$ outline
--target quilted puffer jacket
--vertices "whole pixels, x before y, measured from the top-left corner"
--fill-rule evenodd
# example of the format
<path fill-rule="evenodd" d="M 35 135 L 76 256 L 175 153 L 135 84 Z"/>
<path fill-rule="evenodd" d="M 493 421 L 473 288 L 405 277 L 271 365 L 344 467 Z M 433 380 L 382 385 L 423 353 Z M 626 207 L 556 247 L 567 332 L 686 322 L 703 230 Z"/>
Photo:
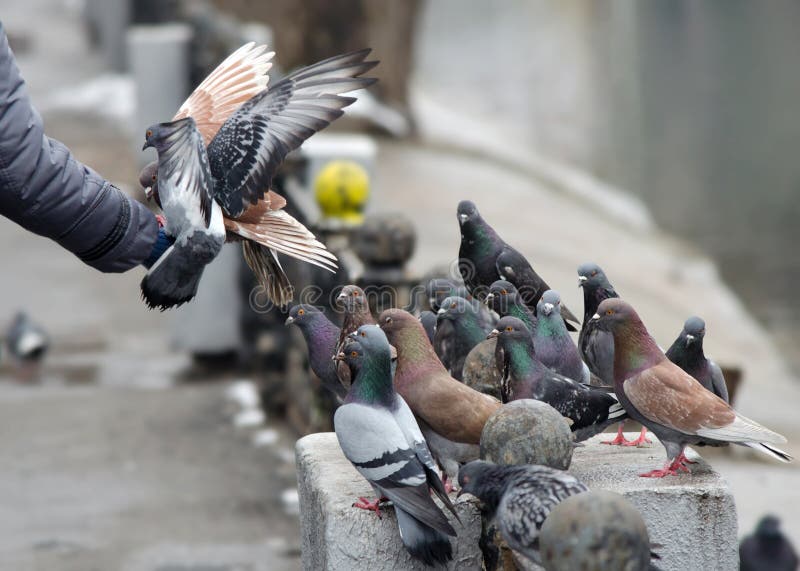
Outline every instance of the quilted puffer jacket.
<path fill-rule="evenodd" d="M 31 232 L 50 238 L 91 266 L 103 272 L 122 272 L 140 264 L 150 255 L 158 234 L 158 224 L 153 214 L 143 205 L 127 196 L 91 169 L 74 158 L 67 147 L 45 135 L 41 118 L 33 107 L 8 42 L 4 28 L 0 22 L 0 213 Z"/>

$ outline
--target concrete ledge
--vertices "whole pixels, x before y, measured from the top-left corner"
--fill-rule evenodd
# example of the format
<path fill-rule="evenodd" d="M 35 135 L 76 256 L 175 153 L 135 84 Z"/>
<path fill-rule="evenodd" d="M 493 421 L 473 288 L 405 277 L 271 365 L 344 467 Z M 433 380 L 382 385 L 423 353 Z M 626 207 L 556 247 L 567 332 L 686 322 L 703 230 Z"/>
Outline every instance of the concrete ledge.
<path fill-rule="evenodd" d="M 729 571 L 738 567 L 736 509 L 727 484 L 692 450 L 686 454 L 699 462 L 692 466 L 693 476 L 670 477 L 660 480 L 639 478 L 638 473 L 661 466 L 665 458 L 663 448 L 658 442 L 647 448 L 610 447 L 599 444 L 600 439 L 609 439 L 611 435 L 605 434 L 589 440 L 576 450 L 570 470 L 591 488 L 611 490 L 623 494 L 640 510 L 647 524 L 652 541 L 663 545 L 658 550 L 663 559 L 658 565 L 663 571 L 693 569 Z M 333 433 L 318 433 L 300 439 L 296 446 L 301 518 L 302 563 L 305 570 L 349 571 L 353 570 L 426 569 L 423 565 L 411 559 L 400 542 L 393 510 L 389 507 L 380 521 L 373 514 L 350 507 L 357 496 L 372 496 L 372 490 L 343 456 Z M 454 560 L 446 569 L 472 570 L 481 569 L 481 555 L 477 544 L 480 531 L 480 517 L 472 499 L 462 498 L 455 503 L 464 527 L 454 524 L 460 536 L 454 542 Z"/>

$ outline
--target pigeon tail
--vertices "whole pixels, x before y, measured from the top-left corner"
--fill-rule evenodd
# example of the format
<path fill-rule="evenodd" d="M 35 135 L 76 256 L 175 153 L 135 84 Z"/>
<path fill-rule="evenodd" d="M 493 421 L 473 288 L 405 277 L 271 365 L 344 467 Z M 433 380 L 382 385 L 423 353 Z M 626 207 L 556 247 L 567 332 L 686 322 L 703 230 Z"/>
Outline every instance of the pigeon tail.
<path fill-rule="evenodd" d="M 452 546 L 448 537 L 443 533 L 424 524 L 405 511 L 395 506 L 396 513 L 401 539 L 411 555 L 429 566 L 443 565 L 452 560 Z"/>
<path fill-rule="evenodd" d="M 269 300 L 279 306 L 286 306 L 293 299 L 293 288 L 277 257 L 276 251 L 251 240 L 243 240 L 242 245 L 244 259 L 256 277 L 259 283 L 264 289 Z"/>
<path fill-rule="evenodd" d="M 143 279 L 140 285 L 143 299 L 150 309 L 158 308 L 162 311 L 181 305 L 191 300 L 195 297 L 203 271 L 209 260 L 198 263 L 192 259 L 191 245 L 175 243 L 165 252 L 151 268 Z"/>
<path fill-rule="evenodd" d="M 745 443 L 742 443 L 742 445 L 755 449 L 765 454 L 782 462 L 789 463 L 793 460 L 793 457 L 787 453 L 771 445 L 760 442 L 749 442 Z"/>

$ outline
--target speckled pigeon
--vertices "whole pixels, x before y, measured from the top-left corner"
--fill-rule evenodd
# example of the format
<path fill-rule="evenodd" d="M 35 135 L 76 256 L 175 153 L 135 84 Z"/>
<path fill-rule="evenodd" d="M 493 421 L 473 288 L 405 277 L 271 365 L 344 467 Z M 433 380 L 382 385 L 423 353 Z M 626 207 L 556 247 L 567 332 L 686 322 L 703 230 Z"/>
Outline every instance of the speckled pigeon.
<path fill-rule="evenodd" d="M 343 453 L 375 491 L 377 498 L 373 503 L 361 497 L 354 507 L 378 511 L 380 498 L 387 498 L 394 503 L 401 539 L 411 555 L 429 565 L 443 564 L 452 559 L 452 547 L 448 536 L 455 536 L 456 532 L 444 514 L 431 498 L 432 491 L 455 516 L 455 510 L 446 493 L 427 445 L 411 410 L 402 397 L 395 392 L 392 383 L 390 346 L 383 331 L 375 325 L 363 325 L 351 336 L 357 343 L 348 342 L 343 348 L 343 356 L 357 372 L 344 404 L 338 408 L 334 416 L 335 431 Z"/>
<path fill-rule="evenodd" d="M 535 272 L 525 258 L 516 250 L 505 242 L 489 224 L 484 221 L 473 202 L 465 200 L 458 203 L 457 214 L 461 232 L 461 240 L 459 252 L 459 269 L 466 287 L 472 296 L 483 302 L 491 285 L 496 281 L 502 279 L 513 283 L 530 309 L 534 310 L 539 298 L 549 287 Z M 564 307 L 563 317 L 577 323 L 577 319 Z M 568 324 L 570 330 L 576 330 L 572 325 Z"/>
<path fill-rule="evenodd" d="M 780 522 L 776 516 L 767 515 L 759 521 L 753 534 L 744 538 L 739 547 L 740 571 L 796 571 L 800 566 L 797 554 L 790 541 L 780 529 Z"/>
<path fill-rule="evenodd" d="M 459 496 L 466 493 L 473 495 L 481 501 L 483 512 L 487 518 L 493 519 L 501 535 L 515 553 L 533 563 L 539 563 L 539 533 L 544 522 L 551 510 L 566 498 L 587 491 L 587 487 L 572 475 L 546 466 L 536 465 L 502 466 L 479 460 L 467 464 L 461 468 L 458 479 L 461 489 Z"/>
<path fill-rule="evenodd" d="M 150 270 L 148 283 L 143 282 L 142 291 L 148 306 L 165 309 L 188 301 L 194 296 L 202 269 L 217 254 L 220 228 L 223 238 L 242 241 L 244 257 L 272 301 L 282 306 L 292 298 L 292 288 L 276 256 L 279 252 L 334 271 L 337 259 L 301 224 L 282 210 L 286 200 L 268 189 L 277 169 L 289 152 L 340 116 L 355 99 L 340 94 L 369 86 L 375 80 L 358 77 L 378 63 L 365 61 L 369 49 L 333 57 L 292 73 L 267 90 L 267 72 L 272 54 L 264 54 L 265 47 L 247 44 L 224 61 L 198 87 L 181 107 L 172 122 L 154 125 L 147 132 L 171 136 L 162 146 L 175 146 L 177 140 L 183 140 L 170 165 L 163 168 L 177 179 L 165 182 L 161 166 L 148 165 L 139 177 L 148 194 L 154 196 L 166 215 L 166 234 L 178 239 L 179 226 L 185 228 L 178 247 L 167 252 Z M 188 235 L 190 224 L 198 228 L 201 243 L 194 247 Z M 211 225 L 215 204 L 222 210 Z M 145 147 L 155 145 L 148 134 Z M 184 189 L 188 181 L 193 187 L 188 191 Z M 178 216 L 180 220 L 170 221 L 172 215 Z M 191 174 L 187 167 L 200 171 Z M 164 268 L 175 263 L 176 269 Z"/>
<path fill-rule="evenodd" d="M 485 338 L 492 326 L 483 324 L 473 304 L 464 298 L 453 296 L 445 299 L 437 314 L 437 330 L 434 339 L 434 346 L 442 363 L 453 378 L 461 381 L 464 363 L 469 352 Z"/>
<path fill-rule="evenodd" d="M 536 312 L 537 322 L 533 332 L 533 340 L 536 351 L 537 357 L 544 365 L 556 372 L 584 384 L 590 384 L 590 373 L 586 364 L 582 361 L 577 347 L 568 332 L 561 314 L 562 306 L 560 296 L 555 290 L 547 290 L 541 297 L 538 303 Z"/>
<path fill-rule="evenodd" d="M 732 443 L 753 448 L 783 462 L 789 462 L 793 458 L 774 446 L 786 442 L 786 438 L 737 413 L 726 402 L 703 387 L 699 382 L 668 359 L 651 336 L 634 309 L 622 299 L 604 299 L 593 318 L 595 326 L 612 334 L 615 342 L 614 389 L 617 397 L 630 416 L 654 432 L 665 447 L 668 460 L 663 469 L 641 474 L 646 477 L 662 477 L 676 474 L 681 470 L 689 471 L 684 451 L 685 446 L 702 442 L 715 443 Z"/>
<path fill-rule="evenodd" d="M 571 420 L 571 428 L 577 441 L 582 441 L 601 432 L 611 425 L 628 417 L 624 409 L 612 395 L 605 391 L 593 388 L 554 372 L 542 364 L 537 358 L 530 332 L 522 321 L 512 316 L 506 316 L 501 319 L 489 336 L 497 339 L 496 360 L 502 376 L 501 393 L 503 402 L 532 398 L 546 403 Z"/>
<path fill-rule="evenodd" d="M 308 350 L 310 367 L 321 381 L 323 387 L 335 395 L 340 403 L 345 399 L 351 379 L 348 368 L 344 365 L 337 366 L 333 359 L 336 354 L 337 345 L 340 334 L 340 328 L 330 321 L 322 311 L 313 305 L 299 304 L 292 307 L 285 322 L 286 326 L 293 324 L 299 328 L 306 342 Z"/>
<path fill-rule="evenodd" d="M 601 302 L 606 299 L 619 297 L 603 270 L 595 263 L 588 262 L 578 267 L 578 285 L 583 289 L 584 301 L 584 317 L 578 339 L 578 346 L 581 357 L 588 367 L 592 375 L 591 384 L 599 383 L 600 386 L 613 387 L 614 346 L 613 337 L 610 333 L 596 328 L 591 320 Z M 629 446 L 653 443 L 646 435 L 647 429 L 643 426 L 637 439 L 629 441 L 624 437 L 624 422 L 622 422 L 614 439 L 602 444 Z"/>
<path fill-rule="evenodd" d="M 703 341 L 706 331 L 705 322 L 700 317 L 694 316 L 687 319 L 680 334 L 666 353 L 666 357 L 700 382 L 706 389 L 711 391 L 725 401 L 729 402 L 727 386 L 720 367 L 711 359 L 706 358 L 703 348 Z"/>

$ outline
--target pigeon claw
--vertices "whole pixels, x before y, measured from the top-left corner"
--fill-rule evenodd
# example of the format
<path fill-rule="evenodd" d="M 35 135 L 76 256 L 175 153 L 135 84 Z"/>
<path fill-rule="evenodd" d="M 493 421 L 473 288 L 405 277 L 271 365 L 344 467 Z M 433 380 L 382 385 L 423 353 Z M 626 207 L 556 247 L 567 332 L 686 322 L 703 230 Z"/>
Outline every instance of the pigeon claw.
<path fill-rule="evenodd" d="M 158 214 L 155 217 L 157 221 L 159 227 L 162 228 L 166 226 L 166 219 L 164 215 Z"/>
<path fill-rule="evenodd" d="M 691 473 L 689 469 L 684 463 L 686 459 L 682 452 L 680 455 L 670 462 L 668 462 L 663 469 L 658 469 L 638 475 L 641 477 L 652 478 L 662 478 L 669 475 L 678 476 L 682 470 L 687 473 Z"/>
<path fill-rule="evenodd" d="M 630 442 L 625 439 L 623 431 L 624 423 L 621 423 L 616 436 L 613 440 L 609 441 L 602 441 L 601 444 L 612 445 L 626 445 Z"/>
<path fill-rule="evenodd" d="M 627 446 L 639 446 L 643 444 L 652 444 L 652 440 L 648 439 L 646 435 L 647 435 L 647 429 L 643 427 L 641 431 L 639 436 L 634 440 L 625 442 L 620 445 Z"/>
<path fill-rule="evenodd" d="M 364 497 L 359 497 L 356 502 L 352 503 L 352 507 L 369 511 L 374 511 L 377 515 L 380 520 L 382 517 L 380 511 L 380 503 L 385 498 L 378 498 L 373 501 L 370 501 Z"/>

